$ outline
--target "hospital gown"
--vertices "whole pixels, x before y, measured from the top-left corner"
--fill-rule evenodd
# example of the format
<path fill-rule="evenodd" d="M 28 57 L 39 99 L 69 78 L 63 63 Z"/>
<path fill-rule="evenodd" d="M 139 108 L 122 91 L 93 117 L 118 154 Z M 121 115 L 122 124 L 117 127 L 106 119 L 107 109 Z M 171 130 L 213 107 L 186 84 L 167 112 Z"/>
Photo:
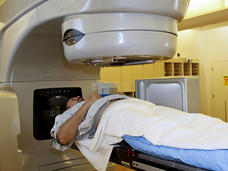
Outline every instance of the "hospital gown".
<path fill-rule="evenodd" d="M 79 126 L 78 131 L 72 142 L 66 145 L 61 145 L 58 141 L 56 135 L 57 132 L 59 128 L 77 112 L 85 102 L 85 101 L 80 102 L 64 112 L 63 114 L 56 116 L 55 121 L 55 123 L 50 133 L 53 138 L 52 143 L 52 147 L 63 151 L 67 149 L 72 145 L 74 141 L 84 139 L 89 139 L 93 138 L 96 131 L 96 126 L 106 106 L 110 101 L 115 100 L 126 99 L 130 97 L 123 95 L 116 94 L 114 95 L 110 95 L 102 98 L 96 101 L 89 109 L 85 117 Z"/>

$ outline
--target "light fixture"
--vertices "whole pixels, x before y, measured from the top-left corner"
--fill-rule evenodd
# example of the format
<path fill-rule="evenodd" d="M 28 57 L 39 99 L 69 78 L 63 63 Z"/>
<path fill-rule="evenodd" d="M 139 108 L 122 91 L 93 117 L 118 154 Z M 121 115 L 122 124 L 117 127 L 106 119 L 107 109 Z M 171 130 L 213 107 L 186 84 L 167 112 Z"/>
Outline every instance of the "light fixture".
<path fill-rule="evenodd" d="M 221 8 L 223 5 L 222 1 L 224 0 L 191 0 L 189 5 L 187 13 L 186 18 L 190 18 L 191 17 L 200 15 L 208 13 L 212 11 L 214 11 Z M 228 0 L 226 0 L 226 5 L 227 3 Z"/>
<path fill-rule="evenodd" d="M 2 5 L 5 1 L 6 0 L 0 0 L 0 5 Z"/>

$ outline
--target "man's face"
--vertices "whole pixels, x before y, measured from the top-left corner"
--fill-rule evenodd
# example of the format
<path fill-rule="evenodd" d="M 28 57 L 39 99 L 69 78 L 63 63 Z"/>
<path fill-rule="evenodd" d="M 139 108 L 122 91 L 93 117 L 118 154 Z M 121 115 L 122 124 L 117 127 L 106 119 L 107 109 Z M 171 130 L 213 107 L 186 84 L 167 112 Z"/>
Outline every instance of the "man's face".
<path fill-rule="evenodd" d="M 71 98 L 67 101 L 66 106 L 67 110 L 68 109 L 79 103 L 80 102 L 84 100 L 79 96 L 76 97 Z"/>

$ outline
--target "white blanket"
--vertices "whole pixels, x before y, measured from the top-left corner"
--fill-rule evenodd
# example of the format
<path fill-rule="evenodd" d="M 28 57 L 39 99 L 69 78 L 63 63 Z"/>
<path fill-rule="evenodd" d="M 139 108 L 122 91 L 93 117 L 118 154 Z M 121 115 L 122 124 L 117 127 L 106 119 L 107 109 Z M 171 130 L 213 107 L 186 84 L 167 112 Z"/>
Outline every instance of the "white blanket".
<path fill-rule="evenodd" d="M 94 166 L 98 170 L 102 171 L 106 169 L 113 146 L 111 145 L 120 142 L 123 135 L 138 136 L 143 136 L 154 145 L 160 145 L 188 149 L 203 149 L 207 150 L 216 149 L 228 149 L 228 124 L 218 119 L 200 114 L 191 114 L 165 107 L 153 105 L 154 104 L 137 99 L 124 99 L 126 100 L 121 100 L 114 103 L 105 110 L 97 130 L 94 138 L 90 140 L 78 141 L 77 144 L 79 149 Z"/>

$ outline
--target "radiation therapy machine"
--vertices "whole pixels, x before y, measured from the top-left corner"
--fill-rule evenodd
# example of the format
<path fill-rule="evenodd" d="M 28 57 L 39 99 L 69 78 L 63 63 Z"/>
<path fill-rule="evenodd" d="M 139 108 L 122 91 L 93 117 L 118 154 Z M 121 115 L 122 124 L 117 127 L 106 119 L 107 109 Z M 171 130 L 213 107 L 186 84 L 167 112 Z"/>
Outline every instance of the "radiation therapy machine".
<path fill-rule="evenodd" d="M 65 110 L 65 103 L 71 97 L 78 95 L 86 98 L 90 93 L 97 92 L 96 88 L 99 78 L 100 66 L 120 66 L 149 63 L 171 58 L 175 54 L 177 39 L 177 23 L 182 20 L 187 10 L 189 0 L 30 0 L 22 1 L 14 0 L 6 1 L 2 0 L 0 4 L 0 123 L 0 167 L 0 171 L 17 170 L 41 171 L 48 170 L 90 170 L 94 169 L 80 153 L 73 149 L 62 152 L 51 149 L 50 144 L 51 140 L 49 133 L 54 122 L 54 118 Z"/>

